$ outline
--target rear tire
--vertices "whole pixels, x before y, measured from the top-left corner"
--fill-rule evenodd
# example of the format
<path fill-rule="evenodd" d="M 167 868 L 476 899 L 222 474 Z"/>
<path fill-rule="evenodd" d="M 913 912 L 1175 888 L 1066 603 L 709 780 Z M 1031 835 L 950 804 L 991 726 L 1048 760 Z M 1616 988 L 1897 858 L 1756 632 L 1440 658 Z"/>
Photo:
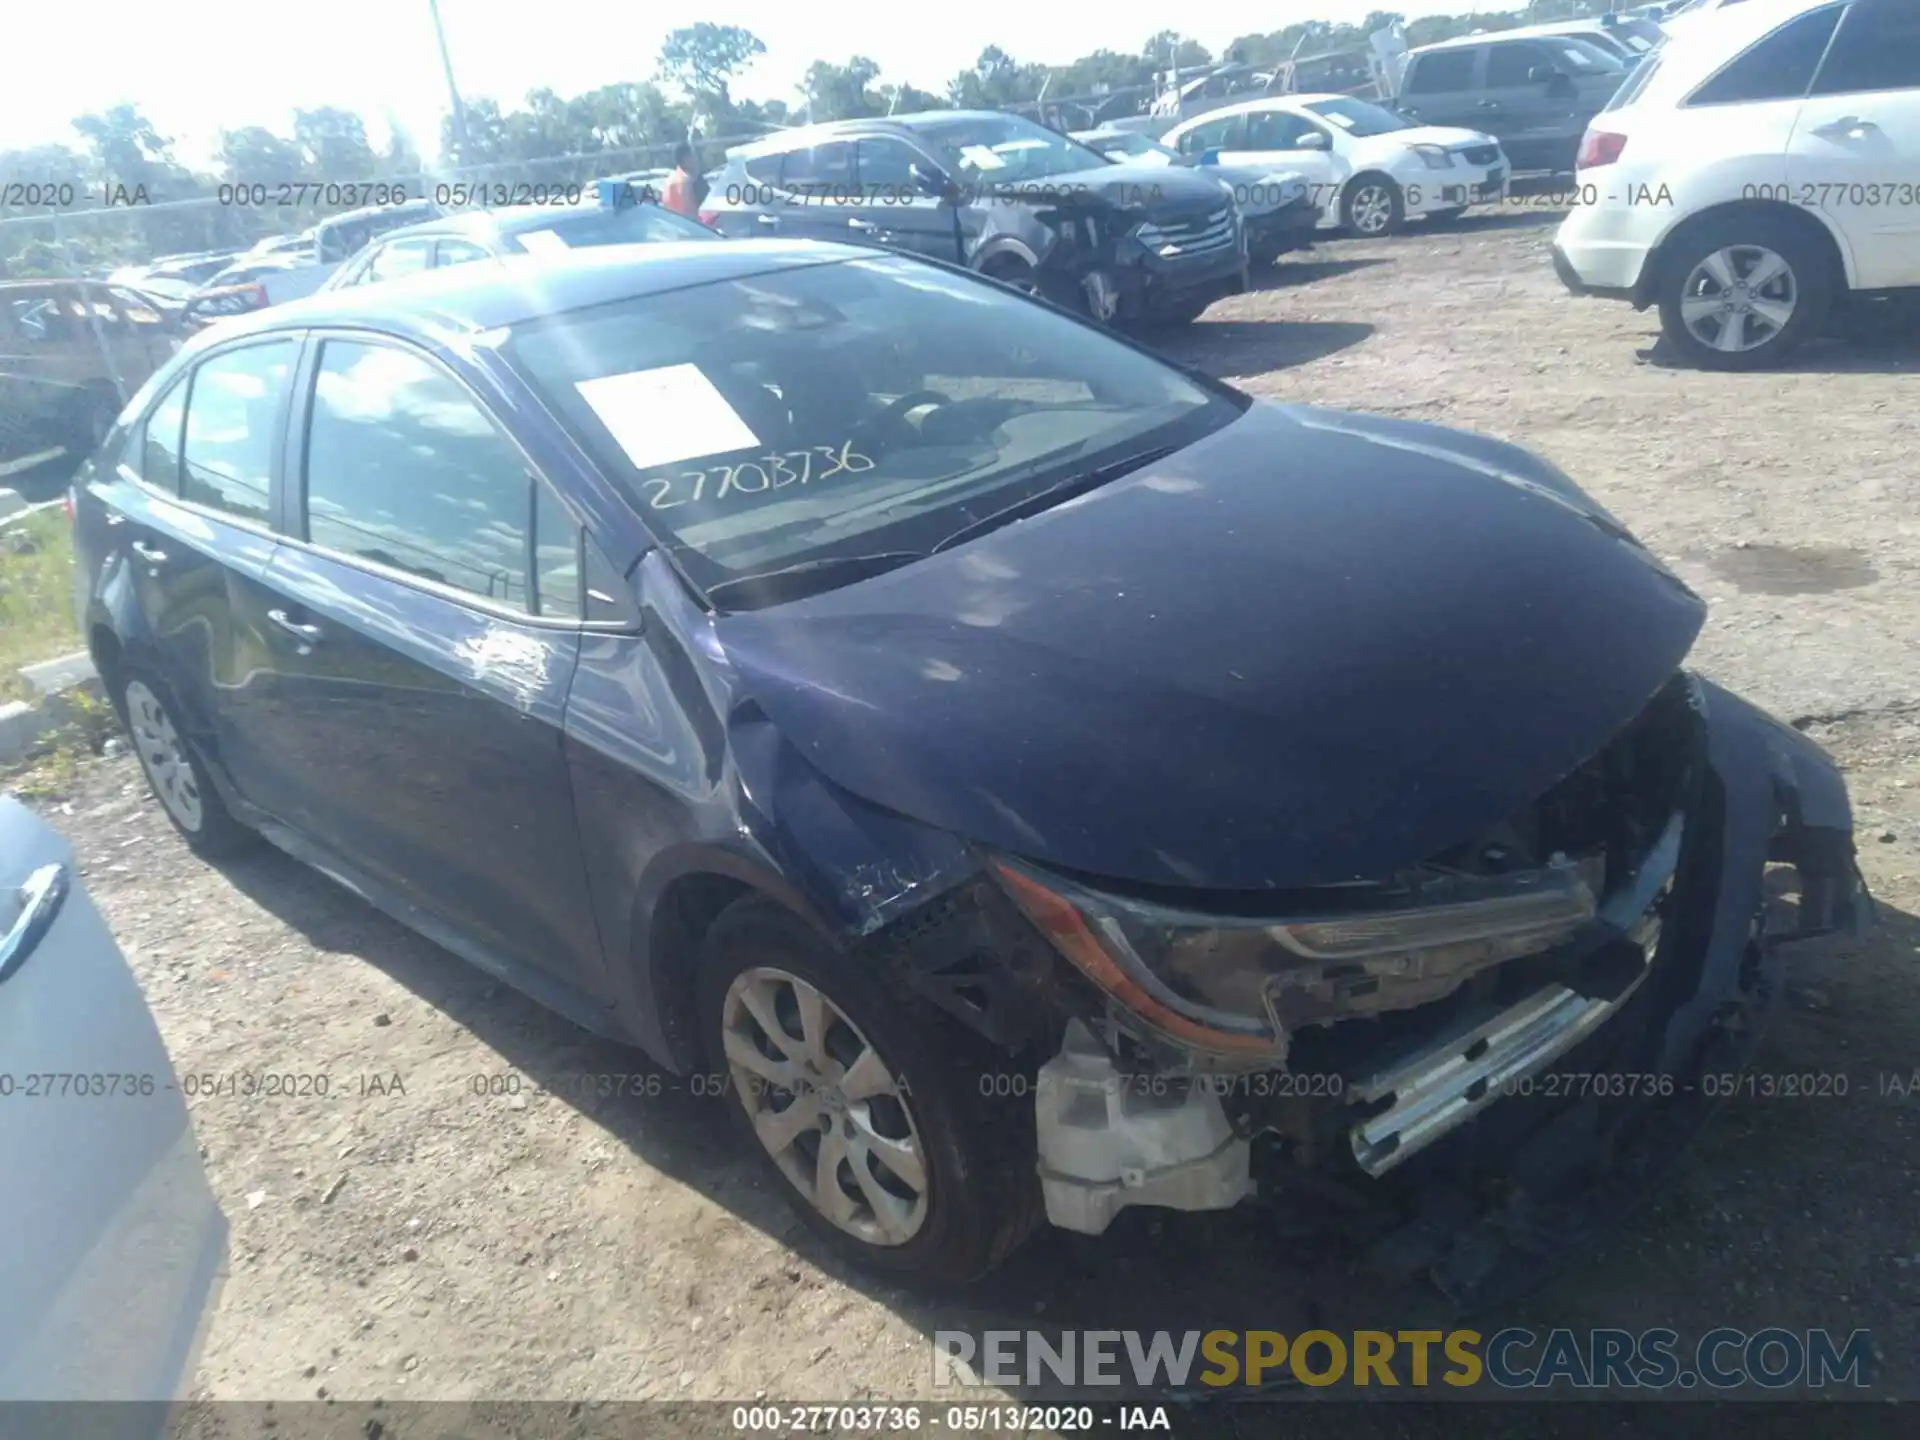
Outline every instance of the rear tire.
<path fill-rule="evenodd" d="M 1683 232 L 1668 244 L 1659 287 L 1659 306 L 1664 334 L 1671 345 L 1694 366 L 1721 371 L 1752 371 L 1780 363 L 1821 330 L 1831 313 L 1840 281 L 1829 253 L 1799 226 L 1772 215 L 1736 212 L 1712 219 Z"/>
<path fill-rule="evenodd" d="M 718 917 L 702 943 L 696 989 L 700 1029 L 714 1072 L 728 1077 L 726 1104 L 770 1178 L 810 1229 L 853 1263 L 907 1280 L 943 1285 L 963 1284 L 993 1268 L 1033 1230 L 1042 1215 L 1031 1097 L 994 1099 L 983 1096 L 989 1077 L 1012 1066 L 941 1013 L 901 992 L 872 969 L 840 952 L 794 914 L 760 896 L 738 900 Z"/>
<path fill-rule="evenodd" d="M 119 677 L 118 705 L 137 759 L 163 812 L 193 851 L 204 858 L 215 859 L 241 853 L 256 843 L 259 837 L 231 814 L 212 782 L 205 766 L 177 722 L 178 708 L 168 687 L 152 672 L 140 667 L 127 667 Z"/>

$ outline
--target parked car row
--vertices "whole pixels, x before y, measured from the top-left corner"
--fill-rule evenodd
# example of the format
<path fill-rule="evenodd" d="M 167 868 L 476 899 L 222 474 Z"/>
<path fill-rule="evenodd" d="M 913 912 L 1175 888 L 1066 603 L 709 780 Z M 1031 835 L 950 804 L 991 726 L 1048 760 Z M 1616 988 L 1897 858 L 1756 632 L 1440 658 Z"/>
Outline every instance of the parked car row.
<path fill-rule="evenodd" d="M 1561 226 L 1552 251 L 1555 269 L 1572 292 L 1658 308 L 1666 340 L 1689 362 L 1737 371 L 1777 364 L 1821 331 L 1838 307 L 1874 296 L 1920 294 L 1920 8 L 1906 0 L 1748 0 L 1717 9 L 1673 35 L 1613 98 L 1585 135 L 1578 174 L 1586 199 Z"/>

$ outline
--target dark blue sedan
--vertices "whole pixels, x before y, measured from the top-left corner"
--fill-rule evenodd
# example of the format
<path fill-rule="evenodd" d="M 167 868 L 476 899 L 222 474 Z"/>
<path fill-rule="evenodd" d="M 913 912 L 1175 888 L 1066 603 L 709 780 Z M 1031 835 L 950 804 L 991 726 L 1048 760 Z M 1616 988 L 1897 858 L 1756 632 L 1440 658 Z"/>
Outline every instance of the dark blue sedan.
<path fill-rule="evenodd" d="M 876 1266 L 939 1280 L 979 1274 L 1045 1218 L 1090 1233 L 1132 1204 L 1225 1209 L 1255 1192 L 1253 1156 L 1277 1148 L 1295 1173 L 1365 1190 L 1419 1269 L 1465 1300 L 1538 1279 L 1547 1262 L 1506 1237 L 1591 1230 L 1606 1158 L 1669 1153 L 1698 1096 L 1689 1074 L 1736 1069 L 1779 979 L 1777 939 L 1851 926 L 1863 912 L 1845 787 L 1813 744 L 1683 669 L 1703 603 L 1563 474 L 1517 447 L 1421 424 L 1261 402 L 963 270 L 834 245 L 745 241 L 596 248 L 523 269 L 475 265 L 287 305 L 202 336 L 146 385 L 75 487 L 84 631 L 154 790 L 190 847 L 218 857 L 261 835 L 581 1024 L 634 1043 L 736 1114 L 811 1225 Z M 1761 871 L 1771 858 L 1800 868 L 1799 908 L 1763 931 Z M 1534 1079 L 1564 1071 L 1669 1076 L 1598 1100 Z"/>

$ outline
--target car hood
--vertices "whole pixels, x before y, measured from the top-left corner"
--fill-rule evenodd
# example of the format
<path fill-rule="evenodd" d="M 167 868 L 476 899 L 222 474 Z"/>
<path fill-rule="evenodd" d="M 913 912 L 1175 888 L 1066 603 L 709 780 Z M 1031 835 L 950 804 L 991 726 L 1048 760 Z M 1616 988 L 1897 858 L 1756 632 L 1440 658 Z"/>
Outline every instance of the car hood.
<path fill-rule="evenodd" d="M 1259 402 L 1231 424 L 1149 468 L 961 546 L 834 592 L 716 620 L 717 637 L 753 701 L 825 776 L 868 800 L 975 841 L 1067 869 L 1141 884 L 1245 891 L 1381 878 L 1497 824 L 1602 748 L 1676 670 L 1704 620 L 1702 603 L 1556 470 L 1512 445 L 1416 423 Z"/>
<path fill-rule="evenodd" d="M 1361 153 L 1370 156 L 1377 152 L 1402 151 L 1416 145 L 1433 145 L 1453 149 L 1461 146 L 1495 144 L 1494 138 L 1482 132 L 1460 127 L 1427 125 L 1356 140 L 1356 149 Z"/>
<path fill-rule="evenodd" d="M 1179 166 L 1127 162 L 1103 164 L 1096 169 L 1053 176 L 1028 182 L 1007 182 L 1002 189 L 1011 198 L 1030 191 L 1037 202 L 1051 206 L 1089 204 L 1152 214 L 1217 209 L 1223 198 L 1219 185 L 1204 174 Z"/>

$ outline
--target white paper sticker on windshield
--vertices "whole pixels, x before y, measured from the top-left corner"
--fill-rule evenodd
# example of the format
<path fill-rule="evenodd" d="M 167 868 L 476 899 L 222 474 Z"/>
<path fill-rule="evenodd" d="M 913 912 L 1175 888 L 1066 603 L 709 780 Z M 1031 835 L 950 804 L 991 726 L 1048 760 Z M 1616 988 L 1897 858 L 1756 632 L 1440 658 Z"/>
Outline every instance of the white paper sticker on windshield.
<path fill-rule="evenodd" d="M 520 234 L 518 238 L 523 249 L 530 253 L 539 254 L 547 254 L 567 251 L 571 248 L 561 235 L 552 230 L 536 230 Z"/>
<path fill-rule="evenodd" d="M 963 146 L 960 153 L 975 168 L 985 170 L 1005 168 L 1007 162 L 990 147 L 978 144 Z"/>
<path fill-rule="evenodd" d="M 1345 129 L 1351 129 L 1355 122 L 1354 117 L 1337 112 L 1323 112 L 1321 117 Z"/>
<path fill-rule="evenodd" d="M 723 454 L 763 443 L 696 365 L 690 363 L 625 373 L 576 382 L 576 388 L 636 467 L 644 470 L 693 458 Z"/>

